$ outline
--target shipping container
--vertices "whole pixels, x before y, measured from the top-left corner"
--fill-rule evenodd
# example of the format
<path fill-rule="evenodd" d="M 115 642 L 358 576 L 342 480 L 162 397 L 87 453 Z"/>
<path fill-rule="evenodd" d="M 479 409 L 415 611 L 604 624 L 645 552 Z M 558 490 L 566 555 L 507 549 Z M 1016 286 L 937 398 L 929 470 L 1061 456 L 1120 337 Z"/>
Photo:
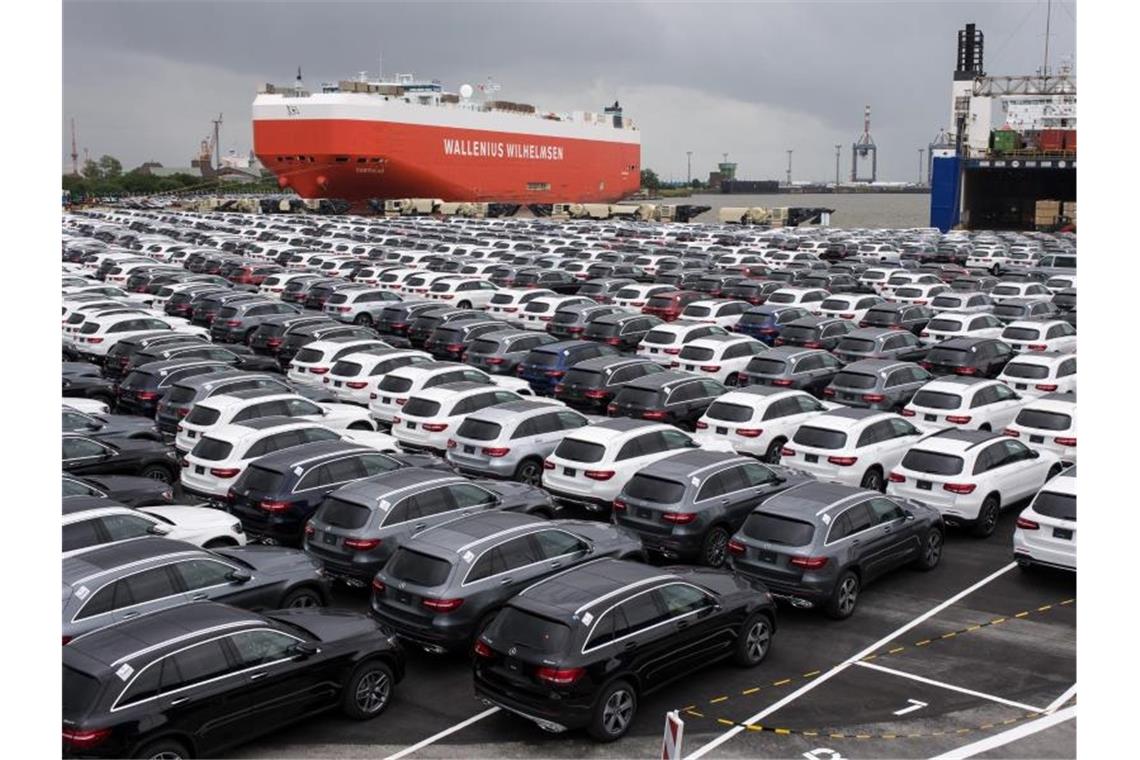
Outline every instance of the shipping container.
<path fill-rule="evenodd" d="M 1077 130 L 1073 129 L 1074 130 L 1064 130 L 1064 150 L 1070 152 L 1075 153 L 1077 149 L 1076 145 L 1077 139 Z"/>
<path fill-rule="evenodd" d="M 1011 152 L 1020 149 L 1021 145 L 1021 139 L 1019 133 L 1013 130 L 994 130 L 991 132 L 990 143 L 992 152 L 999 154 Z"/>
<path fill-rule="evenodd" d="M 1060 152 L 1065 150 L 1065 130 L 1054 129 L 1040 130 L 1038 141 L 1038 146 L 1040 151 L 1045 152 Z"/>

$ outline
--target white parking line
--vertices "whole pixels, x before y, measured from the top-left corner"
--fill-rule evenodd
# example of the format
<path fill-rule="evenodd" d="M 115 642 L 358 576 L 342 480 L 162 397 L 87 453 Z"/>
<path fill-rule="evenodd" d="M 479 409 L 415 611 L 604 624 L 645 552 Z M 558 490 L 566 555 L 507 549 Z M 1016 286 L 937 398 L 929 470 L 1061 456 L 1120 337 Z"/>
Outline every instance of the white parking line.
<path fill-rule="evenodd" d="M 1004 732 L 955 749 L 932 758 L 931 760 L 964 760 L 981 753 L 1010 743 L 1076 717 L 1076 705 L 1021 725 Z"/>
<path fill-rule="evenodd" d="M 1024 704 L 986 693 L 980 692 L 908 673 L 867 662 L 857 662 L 856 665 L 934 686 L 980 698 L 1032 712 L 1046 712 L 1042 708 Z"/>
<path fill-rule="evenodd" d="M 387 757 L 383 760 L 398 760 L 436 742 L 445 737 L 460 730 L 493 714 L 500 711 L 500 707 L 492 707 L 438 733 Z"/>
<path fill-rule="evenodd" d="M 1053 713 L 1059 708 L 1071 699 L 1077 690 L 1077 685 L 1075 682 L 1073 685 L 1049 705 L 1045 710 L 1046 713 Z"/>
<path fill-rule="evenodd" d="M 883 646 L 982 587 L 1016 567 L 1016 563 L 1012 562 L 905 624 L 828 671 L 732 728 L 688 755 L 686 760 L 696 760 L 745 730 L 744 724 L 754 724 L 773 712 L 792 702 Z"/>

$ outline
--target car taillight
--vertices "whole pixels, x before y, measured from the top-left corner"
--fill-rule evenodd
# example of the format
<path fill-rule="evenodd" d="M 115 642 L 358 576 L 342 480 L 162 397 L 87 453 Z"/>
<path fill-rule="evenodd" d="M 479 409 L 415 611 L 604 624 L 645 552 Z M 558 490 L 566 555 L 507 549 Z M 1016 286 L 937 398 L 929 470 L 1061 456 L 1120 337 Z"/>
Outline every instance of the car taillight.
<path fill-rule="evenodd" d="M 448 439 L 446 446 L 448 449 L 452 449 L 457 447 L 457 442 L 453 439 Z"/>
<path fill-rule="evenodd" d="M 315 535 L 316 531 L 315 527 L 309 523 L 306 523 L 304 530 L 304 534 L 307 536 L 311 536 Z"/>
<path fill-rule="evenodd" d="M 928 301 L 924 299 L 918 299 L 913 301 L 914 304 L 919 305 L 925 305 L 929 302 Z"/>
<path fill-rule="evenodd" d="M 771 380 L 771 384 L 775 386 L 784 387 L 790 386 L 794 383 L 791 379 L 783 378 L 778 379 Z"/>
<path fill-rule="evenodd" d="M 736 556 L 740 556 L 744 554 L 746 549 L 745 545 L 734 539 L 730 539 L 727 545 L 728 552 Z"/>
<path fill-rule="evenodd" d="M 1003 431 L 1003 435 L 1014 437 L 1020 437 L 1019 431 L 1009 428 L 1005 428 Z"/>
<path fill-rule="evenodd" d="M 709 426 L 708 424 L 702 421 L 697 421 L 695 424 L 695 428 L 698 430 L 703 430 L 708 428 Z"/>
<path fill-rule="evenodd" d="M 73 637 L 65 635 L 63 635 L 62 638 L 62 645 L 66 646 L 72 639 Z"/>
<path fill-rule="evenodd" d="M 237 327 L 241 325 L 241 320 L 233 319 L 225 321 L 225 325 L 228 327 Z"/>
<path fill-rule="evenodd" d="M 552 685 L 565 686 L 570 685 L 574 683 L 585 674 L 585 669 L 580 667 L 570 668 L 555 668 L 543 666 L 538 668 L 535 672 L 537 678 Z"/>
<path fill-rule="evenodd" d="M 736 434 L 743 437 L 754 438 L 759 437 L 763 433 L 763 429 L 749 429 L 745 428 L 743 429 L 736 429 Z"/>
<path fill-rule="evenodd" d="M 952 424 L 968 424 L 972 418 L 971 416 L 948 415 L 946 418 L 946 421 Z"/>
<path fill-rule="evenodd" d="M 965 484 L 947 483 L 943 485 L 943 489 L 954 494 L 964 495 L 972 493 L 976 488 L 976 484 Z"/>
<path fill-rule="evenodd" d="M 556 395 L 561 394 L 565 391 L 565 385 L 561 383 L 557 383 L 554 387 L 553 391 Z"/>
<path fill-rule="evenodd" d="M 779 337 L 774 340 L 773 345 L 778 346 L 783 346 L 785 343 L 784 339 Z"/>
<path fill-rule="evenodd" d="M 309 372 L 313 374 L 318 374 L 322 375 L 327 373 L 330 369 L 326 367 L 310 367 Z"/>
<path fill-rule="evenodd" d="M 492 457 L 502 457 L 510 453 L 510 448 L 506 447 L 483 447 L 481 450 L 483 454 Z"/>
<path fill-rule="evenodd" d="M 681 348 L 667 348 L 663 349 L 664 353 L 672 355 L 676 355 L 680 353 Z"/>
<path fill-rule="evenodd" d="M 845 467 L 854 465 L 857 461 L 857 457 L 828 456 L 827 460 L 829 463 Z"/>
<path fill-rule="evenodd" d="M 461 598 L 438 599 L 426 598 L 421 601 L 422 606 L 437 612 L 447 613 L 456 610 L 462 605 L 464 600 Z"/>
<path fill-rule="evenodd" d="M 345 383 L 346 387 L 353 389 L 363 389 L 367 387 L 367 382 L 357 381 L 350 381 Z"/>
<path fill-rule="evenodd" d="M 585 470 L 584 475 L 588 478 L 599 481 L 607 481 L 615 475 L 615 471 L 607 470 Z"/>
<path fill-rule="evenodd" d="M 560 378 L 565 375 L 565 371 L 559 370 L 549 370 L 544 372 L 545 376 L 553 378 Z"/>
<path fill-rule="evenodd" d="M 869 322 L 865 320 L 861 320 L 859 323 L 859 327 L 867 327 L 869 326 Z"/>
<path fill-rule="evenodd" d="M 821 347 L 821 343 L 817 341 L 808 341 L 803 344 L 803 347 L 808 348 L 817 349 Z"/>
<path fill-rule="evenodd" d="M 647 410 L 642 413 L 642 418 L 650 420 L 664 420 L 666 417 L 666 412 L 659 410 Z"/>
<path fill-rule="evenodd" d="M 492 365 L 499 365 L 505 362 L 504 358 L 500 357 L 490 357 L 486 359 L 486 363 Z"/>
<path fill-rule="evenodd" d="M 543 462 L 544 469 L 549 470 L 553 470 L 556 466 L 551 460 L 547 459 Z"/>
<path fill-rule="evenodd" d="M 265 344 L 269 347 L 279 347 L 283 343 L 283 339 L 279 338 L 268 338 Z"/>
<path fill-rule="evenodd" d="M 603 399 L 607 398 L 609 394 L 607 391 L 600 389 L 592 389 L 587 391 L 583 394 L 588 398 L 595 399 Z"/>
<path fill-rule="evenodd" d="M 1033 351 L 1042 352 L 1047 349 L 1047 344 L 1029 344 L 1027 347 L 1028 349 Z"/>
<path fill-rule="evenodd" d="M 476 640 L 473 649 L 475 655 L 484 658 L 492 658 L 494 655 L 494 651 L 481 640 Z"/>
<path fill-rule="evenodd" d="M 454 353 L 463 352 L 464 348 L 463 344 L 453 343 L 445 345 L 446 350 Z"/>
<path fill-rule="evenodd" d="M 378 578 L 374 578 L 371 584 L 372 590 L 377 593 L 382 593 L 386 590 L 386 586 L 383 581 Z"/>
<path fill-rule="evenodd" d="M 905 477 L 899 473 L 891 471 L 888 476 L 889 482 L 898 483 L 902 483 L 906 481 Z"/>
<path fill-rule="evenodd" d="M 973 367 L 955 367 L 955 373 L 961 375 L 973 375 L 977 373 L 977 368 Z"/>
<path fill-rule="evenodd" d="M 796 452 L 792 449 L 787 447 L 781 447 L 781 456 L 788 457 L 795 456 Z"/>
<path fill-rule="evenodd" d="M 663 521 L 674 524 L 681 525 L 688 524 L 694 521 L 697 517 L 696 513 L 666 512 L 661 515 Z"/>
<path fill-rule="evenodd" d="M 86 338 L 86 342 L 90 344 L 100 344 L 105 340 L 102 338 Z"/>
<path fill-rule="evenodd" d="M 287 510 L 290 506 L 290 502 L 281 500 L 263 500 L 259 502 L 260 509 L 269 512 L 281 512 Z"/>
<path fill-rule="evenodd" d="M 789 560 L 789 564 L 795 567 L 811 570 L 816 570 L 825 566 L 828 561 L 828 557 L 816 557 L 792 556 Z"/>
<path fill-rule="evenodd" d="M 885 400 L 885 396 L 882 394 L 863 394 L 862 397 L 863 400 L 869 403 L 877 403 L 881 402 Z"/>
<path fill-rule="evenodd" d="M 62 734 L 63 743 L 71 748 L 83 750 L 95 747 L 107 739 L 112 733 L 111 729 L 79 730 L 63 727 Z"/>
<path fill-rule="evenodd" d="M 703 365 L 699 368 L 705 372 L 714 373 L 720 371 L 721 368 L 720 365 Z"/>
<path fill-rule="evenodd" d="M 1036 389 L 1041 391 L 1052 392 L 1057 390 L 1058 385 L 1054 384 L 1036 384 L 1035 387 Z"/>
<path fill-rule="evenodd" d="M 612 507 L 613 511 L 625 511 L 628 507 L 627 503 L 619 499 L 615 499 L 612 503 Z"/>
<path fill-rule="evenodd" d="M 364 539 L 350 539 L 344 540 L 344 547 L 359 551 L 366 551 L 371 550 L 377 547 L 382 543 L 381 539 L 376 538 Z"/>
<path fill-rule="evenodd" d="M 916 416 L 916 412 L 911 409 L 905 408 L 900 411 L 900 415 L 906 417 L 912 417 Z"/>
<path fill-rule="evenodd" d="M 903 326 L 903 325 L 895 324 L 891 324 L 888 329 L 895 330 L 903 330 L 908 329 Z"/>
<path fill-rule="evenodd" d="M 608 345 L 616 346 L 620 345 L 621 342 L 619 337 L 612 337 L 605 340 Z"/>
<path fill-rule="evenodd" d="M 849 320 L 854 319 L 855 315 L 854 313 L 841 313 L 839 316 L 842 318 L 847 319 Z"/>
<path fill-rule="evenodd" d="M 137 400 L 142 401 L 148 401 L 155 400 L 158 396 L 157 392 L 149 391 L 139 391 L 135 393 L 135 395 Z"/>
<path fill-rule="evenodd" d="M 1054 437 L 1054 442 L 1059 445 L 1073 447 L 1077 446 L 1077 439 L 1073 437 Z"/>
<path fill-rule="evenodd" d="M 226 479 L 237 476 L 240 472 L 240 470 L 236 468 L 211 468 L 209 473 L 215 477 Z"/>
<path fill-rule="evenodd" d="M 402 406 L 406 403 L 408 399 L 406 398 L 398 398 L 396 399 L 395 400 L 397 405 Z"/>
<path fill-rule="evenodd" d="M 1016 527 L 1025 530 L 1038 530 L 1040 527 L 1039 523 L 1020 516 L 1016 519 Z"/>
<path fill-rule="evenodd" d="M 425 431 L 432 432 L 442 432 L 448 428 L 448 423 L 425 423 L 421 426 Z"/>

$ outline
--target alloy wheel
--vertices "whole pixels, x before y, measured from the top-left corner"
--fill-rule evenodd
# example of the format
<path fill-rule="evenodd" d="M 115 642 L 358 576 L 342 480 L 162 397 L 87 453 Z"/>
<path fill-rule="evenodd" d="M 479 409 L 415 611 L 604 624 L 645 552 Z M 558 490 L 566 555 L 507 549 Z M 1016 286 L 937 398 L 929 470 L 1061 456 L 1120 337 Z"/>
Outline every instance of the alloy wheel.
<path fill-rule="evenodd" d="M 608 732 L 613 735 L 620 734 L 631 721 L 633 709 L 633 697 L 626 689 L 619 689 L 610 696 L 603 709 L 603 725 Z"/>
<path fill-rule="evenodd" d="M 317 599 L 311 594 L 306 593 L 299 595 L 290 601 L 289 608 L 313 608 L 319 606 Z"/>
<path fill-rule="evenodd" d="M 858 584 L 855 576 L 849 576 L 842 582 L 839 592 L 839 609 L 842 614 L 847 615 L 854 607 L 857 599 L 858 589 Z"/>
<path fill-rule="evenodd" d="M 707 547 L 705 558 L 708 565 L 714 567 L 718 567 L 724 563 L 726 555 L 727 544 L 729 539 L 727 533 L 721 529 L 714 532 L 712 543 Z"/>
<path fill-rule="evenodd" d="M 364 675 L 358 684 L 355 694 L 356 704 L 361 711 L 370 714 L 378 712 L 388 701 L 391 685 L 388 677 L 383 671 L 373 671 Z"/>
<path fill-rule="evenodd" d="M 934 566 L 939 560 L 942 548 L 942 537 L 940 533 L 933 530 L 927 539 L 924 552 L 924 559 L 927 566 Z"/>
<path fill-rule="evenodd" d="M 747 635 L 746 646 L 748 655 L 752 660 L 757 662 L 761 660 L 765 655 L 770 642 L 771 635 L 767 621 L 761 620 L 755 623 L 750 629 Z"/>

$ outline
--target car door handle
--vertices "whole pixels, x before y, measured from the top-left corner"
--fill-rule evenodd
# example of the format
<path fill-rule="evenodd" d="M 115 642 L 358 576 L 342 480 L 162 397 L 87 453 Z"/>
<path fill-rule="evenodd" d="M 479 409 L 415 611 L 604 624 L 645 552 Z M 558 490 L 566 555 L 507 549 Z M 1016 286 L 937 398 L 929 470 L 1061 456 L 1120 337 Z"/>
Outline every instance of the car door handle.
<path fill-rule="evenodd" d="M 205 593 L 196 593 L 190 596 L 191 600 L 203 600 L 208 598 L 208 595 Z"/>
<path fill-rule="evenodd" d="M 414 531 L 419 531 L 423 530 L 426 526 L 426 524 L 419 524 L 415 526 L 414 527 Z"/>
<path fill-rule="evenodd" d="M 631 641 L 626 643 L 624 648 L 627 650 L 631 650 L 636 648 L 637 646 L 637 642 L 635 641 Z"/>
<path fill-rule="evenodd" d="M 254 681 L 252 680 L 257 680 L 263 678 L 268 675 L 268 671 L 262 671 L 251 675 L 249 680 Z"/>
<path fill-rule="evenodd" d="M 140 613 L 136 611 L 131 611 L 133 612 L 128 612 L 123 614 L 123 619 L 133 618 L 139 615 Z"/>
<path fill-rule="evenodd" d="M 184 703 L 189 701 L 189 697 L 181 697 L 173 700 L 168 704 L 171 706 L 176 706 Z"/>
<path fill-rule="evenodd" d="M 506 578 L 505 578 L 500 581 L 500 585 L 507 585 L 513 582 L 513 578 L 508 577 Z"/>
<path fill-rule="evenodd" d="M 557 568 L 561 567 L 561 562 L 556 561 L 552 561 L 554 562 L 551 562 L 551 568 Z"/>
<path fill-rule="evenodd" d="M 676 629 L 681 630 L 686 629 L 690 625 L 689 621 L 684 620 L 676 622 Z"/>

